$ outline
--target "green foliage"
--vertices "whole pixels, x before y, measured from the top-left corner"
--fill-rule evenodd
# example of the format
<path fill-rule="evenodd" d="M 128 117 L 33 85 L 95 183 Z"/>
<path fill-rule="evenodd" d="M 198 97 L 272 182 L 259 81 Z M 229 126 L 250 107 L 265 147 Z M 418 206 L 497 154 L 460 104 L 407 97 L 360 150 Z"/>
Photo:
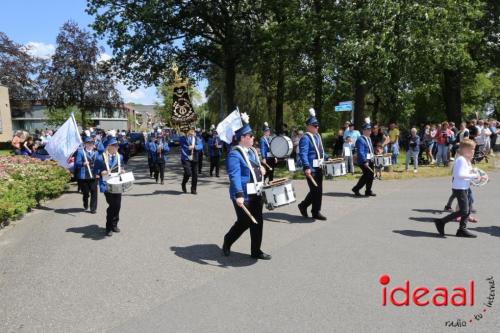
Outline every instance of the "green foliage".
<path fill-rule="evenodd" d="M 52 126 L 57 127 L 61 126 L 69 117 L 73 113 L 78 124 L 81 125 L 81 112 L 78 107 L 74 106 L 70 106 L 65 108 L 49 108 L 45 110 L 45 115 L 47 118 L 47 123 Z"/>

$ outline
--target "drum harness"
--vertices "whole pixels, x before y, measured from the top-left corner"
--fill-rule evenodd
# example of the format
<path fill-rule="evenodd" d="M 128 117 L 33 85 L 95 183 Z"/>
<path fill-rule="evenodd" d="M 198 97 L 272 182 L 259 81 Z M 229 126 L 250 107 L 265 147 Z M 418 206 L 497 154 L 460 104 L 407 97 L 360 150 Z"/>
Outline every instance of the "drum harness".
<path fill-rule="evenodd" d="M 256 185 L 256 188 L 258 183 L 256 175 L 252 165 L 249 159 L 248 155 L 241 146 L 238 145 L 233 148 L 236 150 L 241 154 L 247 165 L 250 171 L 253 181 Z M 252 151 L 257 161 L 257 164 L 260 165 L 260 160 L 256 150 L 252 147 L 249 147 Z M 257 192 L 257 196 L 261 194 L 261 189 L 259 188 Z M 260 181 L 263 182 L 263 179 Z"/>
<path fill-rule="evenodd" d="M 323 152 L 323 154 L 320 155 L 318 147 L 314 139 L 314 135 L 312 133 L 308 132 L 306 132 L 306 134 L 309 138 L 313 144 L 314 147 L 316 151 L 317 156 L 320 161 L 319 166 L 321 166 L 321 162 L 324 160 L 324 148 L 322 142 L 321 135 L 320 137 L 318 133 L 319 138 L 319 142 Z"/>

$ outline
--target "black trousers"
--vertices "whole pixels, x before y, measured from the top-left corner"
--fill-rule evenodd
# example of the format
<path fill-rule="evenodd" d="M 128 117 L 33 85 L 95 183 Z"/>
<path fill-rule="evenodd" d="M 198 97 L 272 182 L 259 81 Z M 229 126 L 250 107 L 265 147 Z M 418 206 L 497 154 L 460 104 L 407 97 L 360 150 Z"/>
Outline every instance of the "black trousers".
<path fill-rule="evenodd" d="M 95 179 L 86 179 L 84 180 L 80 179 L 78 180 L 79 186 L 83 194 L 83 205 L 86 210 L 89 206 L 89 195 L 90 197 L 90 210 L 92 211 L 96 211 L 97 207 L 98 194 L 97 189 L 97 180 Z"/>
<path fill-rule="evenodd" d="M 203 159 L 203 150 L 202 150 L 198 152 L 198 173 L 202 173 Z"/>
<path fill-rule="evenodd" d="M 272 169 L 271 171 L 268 167 L 264 167 L 266 168 L 266 173 L 264 177 L 264 181 L 265 180 L 273 181 L 274 177 L 274 170 L 276 166 L 275 159 L 276 158 L 272 157 L 270 158 L 266 158 L 266 161 L 267 165 Z"/>
<path fill-rule="evenodd" d="M 198 169 L 197 162 L 193 161 L 185 160 L 181 162 L 184 170 L 184 174 L 182 182 L 182 185 L 185 186 L 189 180 L 190 177 L 191 179 L 191 189 L 192 191 L 196 191 L 197 185 L 198 173 Z"/>
<path fill-rule="evenodd" d="M 121 203 L 122 195 L 121 193 L 111 193 L 105 192 L 105 197 L 108 204 L 106 219 L 106 231 L 112 231 L 112 229 L 118 225 L 119 219 L 119 215 L 121 207 Z"/>
<path fill-rule="evenodd" d="M 372 186 L 374 178 L 374 169 L 374 165 L 372 161 L 369 162 L 369 167 L 368 167 L 364 164 L 360 165 L 360 167 L 362 171 L 362 175 L 353 189 L 355 191 L 360 191 L 366 184 L 366 193 L 371 193 L 372 191 Z"/>
<path fill-rule="evenodd" d="M 155 164 L 152 158 L 150 157 L 148 157 L 148 165 L 149 167 L 150 177 L 152 177 L 154 173 L 155 169 Z"/>
<path fill-rule="evenodd" d="M 323 174 L 321 168 L 314 168 L 315 173 L 312 174 L 312 175 L 318 186 L 315 186 L 307 176 L 306 178 L 309 188 L 309 192 L 305 198 L 300 204 L 302 206 L 307 208 L 310 205 L 312 205 L 311 213 L 314 215 L 320 212 L 322 203 L 322 188 Z"/>
<path fill-rule="evenodd" d="M 154 177 L 157 183 L 159 177 L 162 183 L 164 180 L 165 161 L 162 159 L 161 161 L 157 161 L 155 165 L 154 176 Z"/>
<path fill-rule="evenodd" d="M 210 176 L 214 175 L 213 174 L 214 168 L 217 178 L 219 175 L 219 170 L 220 156 L 211 156 L 210 159 Z"/>
<path fill-rule="evenodd" d="M 262 253 L 261 249 L 263 230 L 263 218 L 262 214 L 263 208 L 263 204 L 262 197 L 254 195 L 249 197 L 249 200 L 246 204 L 248 209 L 258 223 L 254 224 L 246 214 L 242 208 L 238 207 L 235 201 L 233 199 L 233 205 L 237 216 L 237 220 L 227 233 L 224 238 L 225 243 L 230 247 L 246 230 L 250 228 L 251 246 L 251 255 L 258 255 Z"/>
<path fill-rule="evenodd" d="M 460 216 L 461 218 L 459 228 L 463 230 L 467 229 L 467 224 L 468 218 L 470 214 L 469 195 L 469 190 L 461 190 L 453 189 L 452 191 L 455 198 L 458 200 L 459 210 L 452 213 L 446 216 L 441 219 L 442 223 L 446 224 L 448 222 Z"/>

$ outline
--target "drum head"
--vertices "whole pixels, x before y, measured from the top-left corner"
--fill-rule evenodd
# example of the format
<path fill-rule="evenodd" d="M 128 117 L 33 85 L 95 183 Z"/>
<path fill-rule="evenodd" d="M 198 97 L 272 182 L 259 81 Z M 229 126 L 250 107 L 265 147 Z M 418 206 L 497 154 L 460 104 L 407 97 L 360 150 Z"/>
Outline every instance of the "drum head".
<path fill-rule="evenodd" d="M 270 150 L 273 155 L 278 158 L 282 158 L 286 157 L 290 155 L 293 149 L 293 144 L 290 138 L 289 138 L 285 136 L 276 136 L 271 140 L 270 145 Z"/>

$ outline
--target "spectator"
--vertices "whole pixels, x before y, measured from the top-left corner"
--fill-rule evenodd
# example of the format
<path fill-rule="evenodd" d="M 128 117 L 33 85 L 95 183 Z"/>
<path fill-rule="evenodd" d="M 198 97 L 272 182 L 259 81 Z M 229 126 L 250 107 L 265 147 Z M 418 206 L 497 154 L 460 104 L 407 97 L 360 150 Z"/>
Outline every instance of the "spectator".
<path fill-rule="evenodd" d="M 357 130 L 355 130 L 354 125 L 353 123 L 350 123 L 348 129 L 344 131 L 343 137 L 345 142 L 345 140 L 347 136 L 351 137 L 352 143 L 354 146 L 356 141 L 361 135 L 360 132 Z"/>
<path fill-rule="evenodd" d="M 31 156 L 33 154 L 34 148 L 34 144 L 33 137 L 31 136 L 29 136 L 23 144 L 21 151 L 21 155 Z"/>
<path fill-rule="evenodd" d="M 334 156 L 342 156 L 343 154 L 343 150 L 344 142 L 345 144 L 343 133 L 344 135 L 344 131 L 341 127 L 337 133 L 337 136 L 334 145 L 333 149 L 334 153 Z"/>
<path fill-rule="evenodd" d="M 390 151 L 392 155 L 392 163 L 393 165 L 397 165 L 397 160 L 399 153 L 399 140 L 400 132 L 396 124 L 393 122 L 394 123 L 390 123 L 389 128 L 389 145 Z"/>
<path fill-rule="evenodd" d="M 21 131 L 16 131 L 16 132 L 11 142 L 11 145 L 15 155 L 19 155 L 21 154 L 21 150 L 23 143 L 23 138 L 22 140 L 23 132 Z"/>
<path fill-rule="evenodd" d="M 347 136 L 343 144 L 342 149 L 342 154 L 344 157 L 345 162 L 347 166 L 347 172 L 354 174 L 353 154 L 354 146 L 352 142 L 352 138 L 348 136 Z M 347 149 L 350 153 L 348 154 L 344 153 Z"/>
<path fill-rule="evenodd" d="M 414 174 L 418 172 L 418 160 L 420 149 L 420 138 L 417 134 L 417 132 L 416 128 L 412 128 L 410 132 L 410 135 L 408 139 L 406 159 L 405 167 L 405 171 L 408 171 L 410 161 L 413 157 L 414 170 Z"/>
<path fill-rule="evenodd" d="M 436 163 L 438 166 L 442 162 L 444 166 L 448 166 L 448 154 L 449 146 L 454 140 L 453 136 L 453 132 L 449 129 L 449 125 L 446 121 L 441 124 L 441 129 L 439 130 L 436 138 L 438 150 L 437 154 Z"/>
<path fill-rule="evenodd" d="M 498 129 L 498 122 L 495 120 L 490 120 L 490 128 L 491 134 L 490 138 L 491 154 L 493 155 L 494 150 L 496 143 L 499 132 L 500 134 L 500 129 Z"/>
<path fill-rule="evenodd" d="M 373 129 L 372 127 L 372 132 L 370 136 L 372 143 L 374 147 L 379 145 L 383 148 L 386 145 L 387 137 L 383 132 L 381 128 L 378 125 L 374 125 Z"/>
<path fill-rule="evenodd" d="M 428 124 L 427 124 L 424 129 L 423 138 L 423 142 L 426 155 L 429 164 L 434 164 L 435 162 L 434 157 L 432 151 L 433 150 L 435 133 L 436 133 L 434 125 L 432 127 Z"/>

